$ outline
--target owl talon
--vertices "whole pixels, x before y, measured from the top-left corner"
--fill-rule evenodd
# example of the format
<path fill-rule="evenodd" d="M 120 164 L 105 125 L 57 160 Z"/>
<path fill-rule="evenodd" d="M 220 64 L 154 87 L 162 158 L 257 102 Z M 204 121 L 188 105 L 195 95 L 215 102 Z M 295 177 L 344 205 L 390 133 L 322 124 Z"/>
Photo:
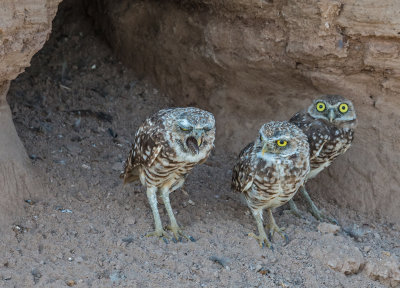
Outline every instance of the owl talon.
<path fill-rule="evenodd" d="M 281 236 L 286 243 L 286 245 L 289 241 L 289 239 L 287 235 L 283 232 L 285 229 L 286 228 L 281 228 L 276 225 L 272 225 L 272 227 L 267 227 L 270 225 L 267 225 L 266 228 L 269 231 L 268 236 L 269 240 L 272 241 L 272 239 L 276 231 L 280 236 Z"/>
<path fill-rule="evenodd" d="M 253 233 L 248 233 L 247 236 L 251 237 L 257 240 L 261 248 L 267 247 L 272 249 L 272 246 L 270 242 L 264 232 L 264 235 L 260 235 L 258 236 Z"/>
<path fill-rule="evenodd" d="M 287 244 L 289 240 L 288 236 L 283 232 L 285 229 L 286 228 L 281 228 L 277 225 L 273 216 L 272 211 L 271 209 L 268 210 L 269 218 L 269 222 L 265 227 L 265 229 L 269 232 L 268 234 L 270 238 L 271 242 L 274 234 L 276 232 L 281 236 L 286 243 Z"/>
<path fill-rule="evenodd" d="M 314 203 L 312 203 L 311 208 L 311 213 L 314 217 L 316 219 L 319 221 L 323 221 L 326 220 L 333 224 L 338 225 L 339 225 L 338 221 L 335 219 L 328 216 L 323 213 L 316 207 Z"/>
<path fill-rule="evenodd" d="M 173 242 L 177 241 L 182 242 L 183 238 L 185 238 L 187 240 L 191 240 L 190 237 L 192 236 L 187 236 L 182 230 L 179 226 L 168 226 L 170 225 L 166 226 L 166 229 L 172 231 L 172 232 L 174 236 L 173 238 L 175 241 Z"/>
<path fill-rule="evenodd" d="M 170 239 L 169 235 L 165 231 L 161 229 L 162 230 L 158 230 L 151 232 L 147 233 L 146 236 L 147 237 L 151 237 L 155 236 L 158 237 L 158 238 L 163 240 L 166 244 L 169 244 L 169 242 L 168 240 Z"/>

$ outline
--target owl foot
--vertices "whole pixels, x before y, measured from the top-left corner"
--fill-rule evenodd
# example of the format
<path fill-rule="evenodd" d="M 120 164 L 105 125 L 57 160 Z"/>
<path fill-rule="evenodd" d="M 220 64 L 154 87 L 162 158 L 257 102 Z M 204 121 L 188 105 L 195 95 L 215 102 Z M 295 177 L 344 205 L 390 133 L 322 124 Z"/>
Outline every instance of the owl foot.
<path fill-rule="evenodd" d="M 176 244 L 178 240 L 179 241 L 182 242 L 182 237 L 189 241 L 194 242 L 196 241 L 193 237 L 185 234 L 182 229 L 178 226 L 173 226 L 169 225 L 165 227 L 167 228 L 165 229 L 172 231 L 172 232 L 174 236 L 172 239 Z"/>
<path fill-rule="evenodd" d="M 279 234 L 282 237 L 286 244 L 290 243 L 289 242 L 289 239 L 287 235 L 283 232 L 285 229 L 286 228 L 282 228 L 278 227 L 275 223 L 272 225 L 269 224 L 265 227 L 267 231 L 268 229 L 268 237 L 271 242 L 273 237 L 273 236 L 275 233 L 275 232 Z"/>
<path fill-rule="evenodd" d="M 167 233 L 167 232 L 162 229 L 158 230 L 156 230 L 152 232 L 147 233 L 146 236 L 147 237 L 151 237 L 155 236 L 163 240 L 167 245 L 169 242 L 170 237 Z"/>
<path fill-rule="evenodd" d="M 304 187 L 303 185 L 299 190 L 300 190 L 306 200 L 309 204 L 311 209 L 311 214 L 319 221 L 327 220 L 332 223 L 336 225 L 339 225 L 337 221 L 335 219 L 328 216 L 322 213 L 317 207 L 311 199 L 308 193 Z"/>
<path fill-rule="evenodd" d="M 315 205 L 311 205 L 311 213 L 314 217 L 316 219 L 319 221 L 323 221 L 326 220 L 333 224 L 338 225 L 339 225 L 338 221 L 335 219 L 326 215 L 319 210 Z"/>
<path fill-rule="evenodd" d="M 280 228 L 276 223 L 272 213 L 272 209 L 268 209 L 269 221 L 269 222 L 265 227 L 265 228 L 269 233 L 269 238 L 271 242 L 272 240 L 272 238 L 275 232 L 277 232 L 284 240 L 287 245 L 289 243 L 289 239 L 287 235 L 283 232 L 286 229 L 284 228 Z"/>
<path fill-rule="evenodd" d="M 257 240 L 261 248 L 267 247 L 273 250 L 273 248 L 265 233 L 265 232 L 262 234 L 261 234 L 258 236 L 253 233 L 248 233 L 247 236 L 251 237 Z"/>

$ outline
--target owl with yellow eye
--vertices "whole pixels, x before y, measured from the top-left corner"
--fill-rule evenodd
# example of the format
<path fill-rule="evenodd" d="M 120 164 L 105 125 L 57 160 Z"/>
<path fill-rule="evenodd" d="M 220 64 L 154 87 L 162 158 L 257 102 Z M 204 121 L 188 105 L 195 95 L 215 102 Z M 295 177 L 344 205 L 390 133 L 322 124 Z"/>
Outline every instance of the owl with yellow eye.
<path fill-rule="evenodd" d="M 310 149 L 310 172 L 307 176 L 307 180 L 315 177 L 323 170 L 330 165 L 332 161 L 349 149 L 353 140 L 354 131 L 357 125 L 357 119 L 355 109 L 353 104 L 350 100 L 338 95 L 326 95 L 317 99 L 307 108 L 295 114 L 289 121 L 301 129 L 307 136 Z M 299 190 L 309 204 L 314 217 L 320 221 L 325 219 L 336 224 L 336 220 L 323 214 L 316 206 L 311 199 L 303 184 Z M 289 203 L 294 214 L 301 215 L 292 199 Z"/>
<path fill-rule="evenodd" d="M 287 241 L 287 237 L 277 225 L 272 213 L 272 209 L 283 205 L 293 197 L 298 189 L 303 183 L 310 170 L 309 163 L 309 147 L 306 136 L 299 128 L 292 124 L 287 122 L 269 122 L 262 126 L 255 141 L 246 146 L 242 151 L 233 169 L 232 178 L 232 189 L 237 192 L 241 193 L 244 197 L 256 221 L 259 235 L 249 234 L 259 242 L 260 246 L 271 246 L 263 226 L 263 210 L 268 209 L 269 222 L 266 226 L 271 238 L 276 231 L 279 234 Z"/>

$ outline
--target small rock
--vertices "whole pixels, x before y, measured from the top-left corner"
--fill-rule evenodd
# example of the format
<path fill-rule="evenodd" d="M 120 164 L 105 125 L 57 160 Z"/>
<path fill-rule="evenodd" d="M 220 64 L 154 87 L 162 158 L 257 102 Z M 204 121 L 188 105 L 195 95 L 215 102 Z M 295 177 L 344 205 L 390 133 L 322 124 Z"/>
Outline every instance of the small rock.
<path fill-rule="evenodd" d="M 34 283 L 36 284 L 40 281 L 39 280 L 42 276 L 41 272 L 36 268 L 35 268 L 33 269 L 32 269 L 31 273 L 34 279 Z"/>
<path fill-rule="evenodd" d="M 195 201 L 194 203 L 193 201 L 189 199 L 188 201 L 188 205 L 189 204 L 193 206 L 195 205 Z"/>
<path fill-rule="evenodd" d="M 352 227 L 349 227 L 343 228 L 343 231 L 349 235 L 349 236 L 353 238 L 357 241 L 361 241 L 363 236 L 365 235 L 365 231 L 357 225 L 355 224 L 354 223 Z"/>
<path fill-rule="evenodd" d="M 63 213 L 72 213 L 72 210 L 68 209 L 61 209 L 60 211 Z"/>
<path fill-rule="evenodd" d="M 120 239 L 122 240 L 122 242 L 129 244 L 134 242 L 134 238 L 131 236 L 129 237 L 124 238 Z"/>
<path fill-rule="evenodd" d="M 373 232 L 374 237 L 379 240 L 381 239 L 381 237 L 376 231 L 374 234 Z"/>
<path fill-rule="evenodd" d="M 367 253 L 371 251 L 371 246 L 365 246 L 364 248 L 363 246 L 363 250 L 366 254 Z"/>
<path fill-rule="evenodd" d="M 30 205 L 34 205 L 35 203 L 33 200 L 29 199 L 28 199 L 24 201 Z"/>
<path fill-rule="evenodd" d="M 120 162 L 116 162 L 118 163 L 114 163 L 112 167 L 112 170 L 117 171 L 122 171 L 124 167 L 124 164 Z"/>
<path fill-rule="evenodd" d="M 326 265 L 332 269 L 336 271 L 344 273 L 345 275 L 349 275 L 358 273 L 363 267 L 365 263 L 364 258 L 360 250 L 349 241 L 341 236 L 335 236 L 332 234 L 326 234 L 321 237 L 321 241 L 315 247 L 314 245 L 310 252 L 311 256 L 319 260 Z"/>
<path fill-rule="evenodd" d="M 80 256 L 76 257 L 75 261 L 77 262 L 75 263 L 81 263 L 85 260 Z"/>
<path fill-rule="evenodd" d="M 117 284 L 126 279 L 126 277 L 121 270 L 116 270 L 112 272 L 109 277 L 112 283 L 113 283 Z"/>
<path fill-rule="evenodd" d="M 69 151 L 69 153 L 73 155 L 77 155 L 81 153 L 82 151 L 82 149 L 76 144 L 69 144 L 64 147 Z"/>
<path fill-rule="evenodd" d="M 218 264 L 219 264 L 227 270 L 229 271 L 230 270 L 230 266 L 229 268 L 228 264 L 230 261 L 229 259 L 225 258 L 223 258 L 215 256 L 211 256 L 210 258 L 209 256 L 209 260 L 210 260 Z"/>
<path fill-rule="evenodd" d="M 2 276 L 2 280 L 7 281 L 11 280 L 12 278 L 11 273 L 4 273 Z"/>
<path fill-rule="evenodd" d="M 126 217 L 124 222 L 129 225 L 132 225 L 136 223 L 136 219 L 132 216 L 128 216 L 130 217 Z"/>
<path fill-rule="evenodd" d="M 82 168 L 87 169 L 91 169 L 91 167 L 90 166 L 86 164 L 82 164 Z"/>
<path fill-rule="evenodd" d="M 400 284 L 400 262 L 399 258 L 392 256 L 393 257 L 382 259 L 376 259 L 376 262 L 368 262 L 365 266 L 364 272 L 373 280 L 378 281 L 391 287 L 398 287 Z"/>
<path fill-rule="evenodd" d="M 336 225 L 328 223 L 322 222 L 318 225 L 317 229 L 322 233 L 327 233 L 336 234 L 340 231 L 340 227 Z"/>
<path fill-rule="evenodd" d="M 257 265 L 256 270 L 256 272 L 261 273 L 259 274 L 265 275 L 271 272 L 269 269 L 263 266 L 259 265 Z"/>
<path fill-rule="evenodd" d="M 73 280 L 68 280 L 67 282 L 66 280 L 66 285 L 70 287 L 74 286 L 75 284 L 76 286 L 76 282 Z"/>

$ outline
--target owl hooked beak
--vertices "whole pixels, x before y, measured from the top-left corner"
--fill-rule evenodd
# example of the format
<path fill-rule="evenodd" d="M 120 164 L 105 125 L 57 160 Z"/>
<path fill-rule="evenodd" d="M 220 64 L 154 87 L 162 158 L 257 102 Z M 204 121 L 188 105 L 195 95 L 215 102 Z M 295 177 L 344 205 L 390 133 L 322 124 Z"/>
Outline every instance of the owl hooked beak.
<path fill-rule="evenodd" d="M 335 118 L 335 113 L 333 109 L 329 109 L 328 116 L 330 124 L 331 123 L 332 123 Z"/>
<path fill-rule="evenodd" d="M 268 152 L 268 145 L 267 144 L 269 143 L 264 143 L 263 147 L 261 153 L 262 151 L 262 156 L 264 156 L 265 152 Z"/>

